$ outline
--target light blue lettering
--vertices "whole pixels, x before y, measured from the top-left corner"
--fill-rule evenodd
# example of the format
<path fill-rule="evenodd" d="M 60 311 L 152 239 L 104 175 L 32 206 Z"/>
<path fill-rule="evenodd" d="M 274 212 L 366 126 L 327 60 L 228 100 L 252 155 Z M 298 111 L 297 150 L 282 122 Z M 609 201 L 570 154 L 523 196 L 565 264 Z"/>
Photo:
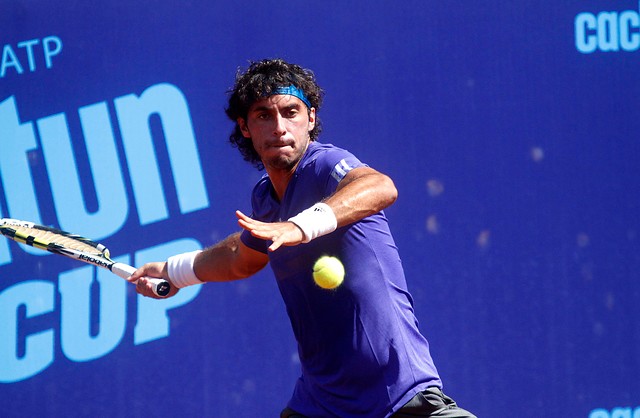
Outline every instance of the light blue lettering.
<path fill-rule="evenodd" d="M 138 303 L 137 322 L 134 331 L 134 344 L 138 345 L 169 336 L 169 319 L 166 311 L 183 305 L 193 300 L 201 290 L 201 284 L 181 289 L 178 294 L 171 298 L 159 300 L 138 296 Z M 166 259 L 171 255 L 201 249 L 202 245 L 196 239 L 180 239 L 136 252 L 135 259 L 137 266 L 151 261 Z"/>
<path fill-rule="evenodd" d="M 63 44 L 61 39 L 56 36 L 49 36 L 42 39 L 42 45 L 45 64 L 48 70 L 53 66 L 52 58 L 62 52 Z M 8 68 L 14 68 L 18 74 L 22 74 L 24 70 L 17 55 L 12 46 L 7 44 L 3 46 L 2 61 L 0 68 L 0 78 L 4 77 Z M 40 43 L 40 39 L 32 39 L 24 41 L 18 43 L 16 47 L 25 49 L 28 62 L 29 70 L 32 72 L 36 71 L 36 61 L 34 51 L 34 47 Z"/>
<path fill-rule="evenodd" d="M 23 73 L 23 69 L 19 62 L 17 57 L 11 46 L 7 44 L 8 45 L 4 45 L 2 57 L 2 63 L 0 67 L 0 78 L 4 77 L 6 73 L 7 68 L 13 67 L 19 75 Z"/>
<path fill-rule="evenodd" d="M 31 72 L 35 71 L 36 67 L 33 51 L 32 47 L 38 44 L 40 40 L 36 39 L 25 41 L 18 43 L 18 47 L 22 47 L 26 48 L 28 61 L 29 65 L 29 68 Z"/>
<path fill-rule="evenodd" d="M 601 408 L 595 409 L 591 411 L 588 418 L 640 418 L 640 407 L 637 407 L 634 409 L 630 407 L 617 407 L 612 409 L 611 413 L 605 409 Z"/>
<path fill-rule="evenodd" d="M 122 342 L 126 327 L 128 282 L 115 277 L 106 270 L 88 265 L 59 274 L 58 288 L 60 295 L 60 348 L 70 361 L 83 362 L 99 358 L 111 352 Z M 55 288 L 52 283 L 44 281 L 27 281 L 14 285 L 0 292 L 0 382 L 11 383 L 27 379 L 43 371 L 53 363 L 55 329 L 49 329 L 26 336 L 23 355 L 19 356 L 19 308 L 24 305 L 27 319 L 55 311 Z M 202 286 L 192 286 L 181 290 L 175 297 L 163 300 L 157 300 L 137 296 L 137 319 L 134 331 L 134 344 L 138 345 L 169 336 L 170 324 L 168 311 L 191 302 L 200 292 Z M 203 248 L 199 241 L 191 238 L 184 238 L 135 252 L 135 263 L 139 265 L 152 260 L 164 259 L 173 254 Z M 130 256 L 124 255 L 114 259 L 128 264 Z M 92 306 L 98 306 L 98 314 L 92 313 Z M 91 324 L 99 323 L 97 330 L 91 330 Z M 92 299 L 92 294 L 99 294 L 98 301 Z"/>
<path fill-rule="evenodd" d="M 582 53 L 587 54 L 596 51 L 597 47 L 597 39 L 595 33 L 589 33 L 596 30 L 597 26 L 597 21 L 595 16 L 590 13 L 581 13 L 576 16 L 574 28 L 575 30 L 575 36 L 576 48 Z"/>
<path fill-rule="evenodd" d="M 3 237 L 0 240 L 0 266 L 11 263 L 12 259 L 11 253 L 9 248 L 9 244 L 8 240 Z M 6 217 L 0 206 L 0 217 Z"/>
<path fill-rule="evenodd" d="M 85 266 L 61 274 L 59 278 L 59 291 L 61 295 L 61 348 L 66 357 L 73 361 L 79 362 L 92 360 L 103 356 L 114 350 L 123 338 L 126 326 L 126 290 L 127 282 L 116 277 L 107 270 L 91 266 Z M 91 304 L 96 302 L 91 297 L 94 272 L 97 272 L 97 281 L 99 285 L 99 331 L 97 335 L 91 335 L 91 324 L 93 319 L 91 313 Z M 121 257 L 115 261 L 128 262 L 128 257 Z"/>
<path fill-rule="evenodd" d="M 628 51 L 634 51 L 640 48 L 640 33 L 632 33 L 632 29 L 640 29 L 640 16 L 637 12 L 631 11 L 626 11 L 621 13 L 619 18 L 620 24 L 620 45 L 623 50 Z"/>
<path fill-rule="evenodd" d="M 0 382 L 11 383 L 26 379 L 41 372 L 53 362 L 54 356 L 54 330 L 46 330 L 27 336 L 25 343 L 25 355 L 20 359 L 17 352 L 18 332 L 18 322 L 17 311 L 19 306 L 24 305 L 26 309 L 26 317 L 29 318 L 54 311 L 54 286 L 50 282 L 42 281 L 28 281 L 11 286 L 0 293 Z"/>
<path fill-rule="evenodd" d="M 87 210 L 65 116 L 63 113 L 40 119 L 37 122 L 56 211 L 61 229 L 79 232 L 95 239 L 100 239 L 111 235 L 120 229 L 128 216 L 128 202 L 106 103 L 104 102 L 84 107 L 79 110 L 93 182 L 99 208 L 93 214 Z"/>
<path fill-rule="evenodd" d="M 43 43 L 45 63 L 48 69 L 52 67 L 52 57 L 58 55 L 62 50 L 63 46 L 62 41 L 59 37 L 55 36 L 48 36 L 43 39 Z M 53 50 L 51 45 L 53 44 Z"/>
<path fill-rule="evenodd" d="M 622 407 L 618 408 L 614 408 L 611 413 L 611 418 L 633 418 L 632 415 L 632 409 L 629 407 L 620 408 Z"/>
<path fill-rule="evenodd" d="M 37 201 L 36 193 L 30 167 L 29 153 L 37 149 L 36 139 L 32 123 L 21 124 L 19 118 L 15 97 L 13 96 L 0 103 L 0 142 L 2 146 L 2 152 L 0 152 L 0 180 L 2 184 L 9 214 L 38 223 L 42 223 Z M 0 265 L 8 264 L 12 260 L 5 237 L 0 237 Z M 29 253 L 41 255 L 46 254 L 42 251 L 28 247 L 22 247 Z"/>
<path fill-rule="evenodd" d="M 582 53 L 587 54 L 592 53 L 598 50 L 605 52 L 622 50 L 625 51 L 635 51 L 640 49 L 640 15 L 638 11 L 630 10 L 619 12 L 610 11 L 603 11 L 596 15 L 587 12 L 578 14 L 575 19 L 574 24 L 574 32 L 576 49 Z M 640 0 L 638 6 L 640 10 Z"/>
<path fill-rule="evenodd" d="M 616 51 L 619 49 L 618 32 L 617 24 L 618 22 L 618 14 L 615 12 L 601 12 L 597 17 L 598 27 L 597 31 L 598 45 L 601 51 Z"/>
<path fill-rule="evenodd" d="M 118 98 L 114 101 L 117 113 L 129 170 L 141 225 L 157 222 L 169 218 L 165 194 L 162 185 L 158 161 L 154 148 L 149 121 L 150 117 L 157 114 L 162 124 L 164 136 L 167 146 L 180 209 L 183 214 L 208 207 L 209 203 L 187 103 L 181 91 L 171 84 L 157 84 L 145 90 L 141 96 L 129 95 Z"/>

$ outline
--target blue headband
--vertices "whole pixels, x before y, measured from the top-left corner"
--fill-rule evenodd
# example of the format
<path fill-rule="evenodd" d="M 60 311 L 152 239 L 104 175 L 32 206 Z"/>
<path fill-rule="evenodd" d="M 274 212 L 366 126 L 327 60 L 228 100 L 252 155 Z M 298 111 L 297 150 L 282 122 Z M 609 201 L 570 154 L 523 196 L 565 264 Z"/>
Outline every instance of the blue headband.
<path fill-rule="evenodd" d="M 301 100 L 310 110 L 312 106 L 310 102 L 302 90 L 297 87 L 293 85 L 289 85 L 291 86 L 278 88 L 271 94 L 276 95 L 290 95 L 295 97 Z"/>

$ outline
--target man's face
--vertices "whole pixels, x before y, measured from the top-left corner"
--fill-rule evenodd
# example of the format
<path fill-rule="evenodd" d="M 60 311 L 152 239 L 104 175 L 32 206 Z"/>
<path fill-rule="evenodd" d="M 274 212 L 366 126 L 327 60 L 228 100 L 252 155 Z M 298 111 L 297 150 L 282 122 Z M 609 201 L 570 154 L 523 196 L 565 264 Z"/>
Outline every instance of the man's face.
<path fill-rule="evenodd" d="M 239 118 L 238 123 L 244 137 L 250 138 L 256 151 L 267 169 L 291 171 L 297 165 L 308 146 L 310 139 L 309 133 L 315 126 L 315 107 L 309 111 L 304 103 L 296 97 L 288 95 L 273 95 L 256 101 L 249 109 L 246 120 Z"/>

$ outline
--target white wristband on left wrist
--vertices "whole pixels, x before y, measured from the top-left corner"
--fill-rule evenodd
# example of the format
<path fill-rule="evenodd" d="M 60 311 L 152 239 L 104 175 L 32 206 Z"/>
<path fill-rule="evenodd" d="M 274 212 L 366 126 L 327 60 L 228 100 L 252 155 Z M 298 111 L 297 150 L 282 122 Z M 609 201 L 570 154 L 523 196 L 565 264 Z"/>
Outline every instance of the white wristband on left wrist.
<path fill-rule="evenodd" d="M 325 203 L 320 202 L 292 217 L 288 221 L 292 222 L 298 226 L 302 231 L 304 235 L 303 243 L 307 243 L 316 238 L 332 232 L 337 229 L 337 219 L 332 209 Z"/>

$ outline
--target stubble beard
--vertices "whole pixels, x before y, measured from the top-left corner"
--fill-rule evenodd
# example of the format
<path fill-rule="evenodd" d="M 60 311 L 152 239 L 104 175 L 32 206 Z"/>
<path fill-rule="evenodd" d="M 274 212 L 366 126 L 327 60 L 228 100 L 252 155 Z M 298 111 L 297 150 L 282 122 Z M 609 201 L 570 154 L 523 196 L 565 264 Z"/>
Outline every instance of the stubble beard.
<path fill-rule="evenodd" d="M 310 142 L 310 138 L 302 149 L 295 149 L 294 155 L 279 155 L 271 158 L 265 161 L 263 161 L 263 165 L 267 168 L 275 170 L 284 171 L 291 171 L 295 168 L 302 158 L 307 149 Z"/>

